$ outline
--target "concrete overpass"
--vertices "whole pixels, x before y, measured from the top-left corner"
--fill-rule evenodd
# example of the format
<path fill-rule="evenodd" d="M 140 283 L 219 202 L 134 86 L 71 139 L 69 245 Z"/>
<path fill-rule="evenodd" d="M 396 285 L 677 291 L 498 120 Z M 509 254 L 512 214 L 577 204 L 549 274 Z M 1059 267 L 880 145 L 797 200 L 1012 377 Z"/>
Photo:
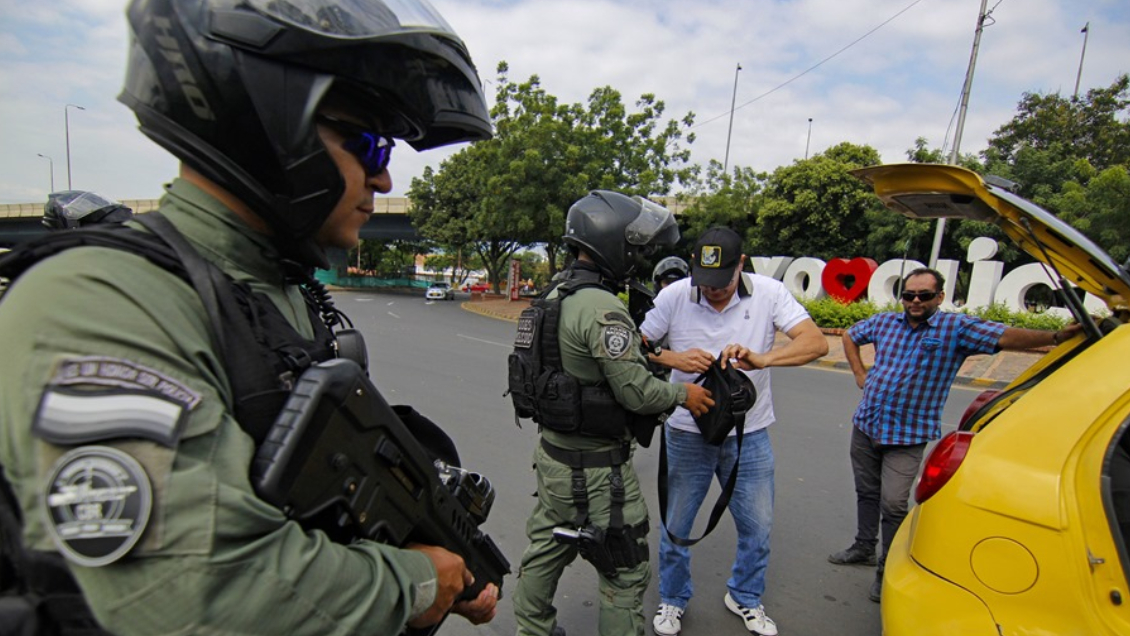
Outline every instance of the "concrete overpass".
<path fill-rule="evenodd" d="M 412 225 L 407 214 L 408 202 L 407 197 L 377 197 L 375 201 L 376 209 L 373 215 L 361 230 L 360 235 L 363 240 L 395 241 L 414 241 L 422 238 Z M 10 248 L 41 235 L 47 231 L 41 223 L 44 202 L 34 203 L 0 204 L 0 247 Z M 143 199 L 141 200 L 122 200 L 121 203 L 132 209 L 137 214 L 148 212 L 158 208 L 159 199 Z"/>
<path fill-rule="evenodd" d="M 408 197 L 393 197 L 379 196 L 374 199 L 376 211 L 361 230 L 360 237 L 364 240 L 391 241 L 414 241 L 423 239 L 411 223 L 407 214 L 410 203 Z M 40 223 L 44 202 L 31 203 L 0 204 L 0 248 L 9 248 L 43 234 L 47 231 Z M 159 199 L 134 199 L 120 201 L 138 214 L 152 211 L 158 207 Z M 690 200 L 680 201 L 673 197 L 654 197 L 653 200 L 665 206 L 678 216 L 689 206 Z"/>

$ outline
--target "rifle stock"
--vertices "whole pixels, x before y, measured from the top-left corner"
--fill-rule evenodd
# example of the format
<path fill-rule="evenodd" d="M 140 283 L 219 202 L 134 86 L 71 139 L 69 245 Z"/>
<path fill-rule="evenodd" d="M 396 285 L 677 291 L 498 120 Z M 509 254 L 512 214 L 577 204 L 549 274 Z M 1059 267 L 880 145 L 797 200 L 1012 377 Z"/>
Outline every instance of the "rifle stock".
<path fill-rule="evenodd" d="M 490 582 L 502 589 L 503 577 L 510 572 L 510 564 L 491 538 L 477 527 L 489 511 L 494 493 L 484 477 L 456 469 L 455 479 L 446 464 L 437 465 L 356 363 L 342 358 L 313 366 L 304 372 L 268 435 L 259 448 L 252 466 L 252 482 L 260 497 L 279 508 L 305 528 L 322 530 L 334 541 L 346 544 L 358 539 L 369 539 L 401 547 L 413 543 L 436 545 L 462 556 L 476 583 L 463 592 L 463 599 L 472 599 Z"/>

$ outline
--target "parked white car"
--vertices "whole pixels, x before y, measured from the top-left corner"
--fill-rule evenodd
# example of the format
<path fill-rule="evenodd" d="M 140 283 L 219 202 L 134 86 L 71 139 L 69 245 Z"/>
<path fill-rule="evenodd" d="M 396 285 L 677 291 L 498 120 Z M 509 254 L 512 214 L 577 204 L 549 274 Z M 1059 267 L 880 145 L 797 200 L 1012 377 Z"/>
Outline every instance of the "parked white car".
<path fill-rule="evenodd" d="M 425 294 L 426 299 L 431 300 L 454 300 L 454 290 L 449 283 L 443 282 L 435 282 L 430 285 Z"/>

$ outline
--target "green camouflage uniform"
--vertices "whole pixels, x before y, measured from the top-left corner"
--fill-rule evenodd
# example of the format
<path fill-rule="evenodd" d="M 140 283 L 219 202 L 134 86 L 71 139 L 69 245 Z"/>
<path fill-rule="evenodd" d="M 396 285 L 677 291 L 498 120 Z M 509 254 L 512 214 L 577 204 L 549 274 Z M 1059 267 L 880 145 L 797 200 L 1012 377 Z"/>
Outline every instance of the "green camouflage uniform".
<path fill-rule="evenodd" d="M 179 443 L 172 448 L 138 438 L 98 441 L 132 456 L 143 468 L 152 486 L 152 510 L 138 542 L 121 560 L 99 567 L 69 565 L 99 621 L 114 634 L 274 634 L 324 636 L 332 634 L 393 635 L 434 600 L 435 569 L 425 555 L 371 542 L 337 545 L 318 532 L 308 534 L 254 494 L 248 475 L 255 446 L 232 417 L 230 389 L 220 353 L 213 348 L 207 316 L 195 290 L 181 279 L 137 255 L 109 248 L 73 248 L 29 270 L 7 293 L 0 306 L 0 462 L 21 503 L 25 520 L 24 542 L 30 549 L 54 551 L 42 504 L 51 465 L 66 449 L 43 442 L 30 433 L 41 397 L 69 360 L 115 360 L 119 368 L 142 368 L 191 397 Z M 314 335 L 300 291 L 284 282 L 275 248 L 212 197 L 182 179 L 170 187 L 160 210 L 206 258 L 234 278 L 267 295 L 306 339 Z M 106 386 L 94 384 L 69 388 L 99 392 Z"/>
<path fill-rule="evenodd" d="M 563 370 L 587 386 L 606 382 L 621 405 L 634 413 L 651 414 L 663 412 L 686 400 L 686 388 L 654 377 L 649 371 L 640 348 L 640 339 L 621 300 L 604 289 L 584 288 L 567 297 L 561 304 L 559 339 Z M 526 525 L 530 544 L 523 555 L 513 602 L 520 636 L 549 636 L 556 623 L 557 611 L 552 602 L 562 570 L 578 557 L 578 547 L 556 542 L 551 534 L 556 527 L 572 527 L 577 511 L 571 488 L 572 468 L 548 456 L 539 443 L 534 455 L 534 467 L 537 473 L 537 504 Z M 599 574 L 600 615 L 598 632 L 603 636 L 644 635 L 643 597 L 650 579 L 650 564 L 645 561 L 630 569 L 620 569 L 613 579 Z M 611 508 L 610 467 L 585 469 L 591 523 L 607 529 Z M 627 431 L 618 439 L 563 434 L 543 428 L 540 435 L 555 447 L 571 451 L 610 451 L 631 438 Z M 648 513 L 636 474 L 629 460 L 621 468 L 625 493 L 623 519 L 625 527 L 647 522 Z M 632 337 L 626 348 L 618 342 L 610 346 L 607 336 L 626 332 Z"/>

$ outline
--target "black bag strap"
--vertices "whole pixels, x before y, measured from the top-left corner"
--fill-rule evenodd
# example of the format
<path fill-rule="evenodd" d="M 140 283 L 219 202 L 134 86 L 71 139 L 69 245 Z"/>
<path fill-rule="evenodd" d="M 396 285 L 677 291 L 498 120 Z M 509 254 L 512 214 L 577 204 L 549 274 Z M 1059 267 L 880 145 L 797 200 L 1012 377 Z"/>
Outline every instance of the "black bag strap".
<path fill-rule="evenodd" d="M 736 487 L 736 482 L 740 466 L 742 445 L 744 436 L 744 415 L 753 404 L 738 404 L 733 413 L 735 417 L 740 419 L 736 427 L 737 447 L 735 462 L 709 517 L 707 527 L 702 535 L 696 539 L 682 538 L 672 533 L 667 527 L 668 470 L 666 436 L 666 424 L 661 432 L 660 449 L 660 459 L 658 471 L 658 495 L 662 524 L 669 540 L 679 546 L 688 547 L 695 545 L 712 532 L 726 509 Z M 698 383 L 706 376 L 705 371 L 693 382 Z M 721 364 L 721 355 L 713 364 Z"/>
<path fill-rule="evenodd" d="M 744 423 L 737 427 L 737 455 L 733 467 L 711 512 L 707 526 L 703 534 L 696 539 L 682 538 L 674 534 L 668 529 L 667 518 L 668 482 L 668 469 L 666 439 L 666 424 L 661 432 L 660 447 L 660 459 L 658 471 L 658 495 L 662 525 L 670 541 L 680 546 L 689 547 L 695 545 L 712 532 L 720 520 L 727 507 L 735 488 L 740 465 L 741 451 L 744 434 Z"/>
<path fill-rule="evenodd" d="M 212 335 L 222 356 L 237 410 L 242 409 L 241 398 L 262 394 L 263 387 L 259 385 L 263 372 L 262 361 L 257 352 L 256 338 L 248 318 L 239 310 L 240 306 L 224 273 L 217 267 L 206 261 L 170 221 L 157 211 L 134 217 L 137 221 L 160 238 L 176 252 L 192 284 L 202 301 L 211 324 Z M 252 416 L 237 418 L 241 426 L 258 444 L 262 442 L 273 423 L 273 418 Z M 274 405 L 250 401 L 248 408 L 260 408 L 270 410 Z"/>

